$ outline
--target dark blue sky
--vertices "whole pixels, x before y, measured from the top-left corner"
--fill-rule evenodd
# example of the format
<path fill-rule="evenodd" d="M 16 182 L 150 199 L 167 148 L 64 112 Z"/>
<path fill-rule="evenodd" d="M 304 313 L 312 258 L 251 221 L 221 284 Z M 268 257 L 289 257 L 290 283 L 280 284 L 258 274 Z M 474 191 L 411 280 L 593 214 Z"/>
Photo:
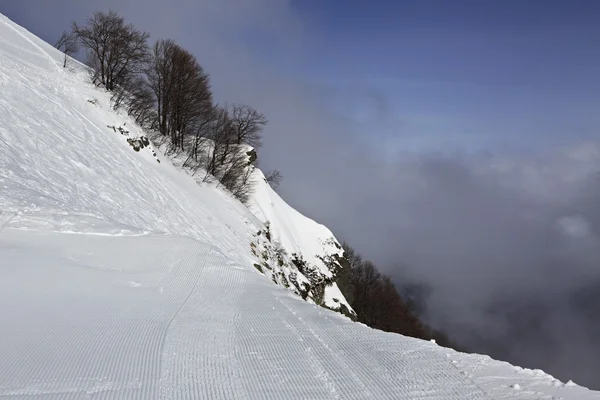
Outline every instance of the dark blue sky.
<path fill-rule="evenodd" d="M 600 41 L 600 2 L 542 1 L 419 1 L 375 2 L 349 1 L 340 6 L 339 2 L 331 0 L 307 0 L 294 3 L 312 25 L 323 34 L 324 42 L 330 51 L 321 60 L 327 67 L 341 69 L 346 73 L 355 72 L 400 76 L 404 79 L 426 79 L 456 82 L 470 82 L 483 85 L 498 84 L 504 85 L 545 83 L 554 83 L 554 78 L 560 76 L 575 83 L 583 81 L 597 70 Z"/>
<path fill-rule="evenodd" d="M 298 1 L 293 3 L 313 30 L 319 33 L 321 41 L 313 59 L 297 71 L 339 89 L 343 108 L 355 114 L 368 114 L 372 125 L 376 119 L 387 137 L 400 137 L 403 143 L 413 143 L 418 147 L 447 141 L 460 147 L 464 145 L 487 148 L 499 146 L 517 148 L 561 144 L 574 138 L 594 138 L 600 119 L 596 115 L 600 107 L 600 1 L 463 1 L 416 1 L 376 2 L 321 0 Z M 380 100 L 349 101 L 348 88 L 361 88 Z M 378 104 L 385 107 L 385 117 L 371 112 Z"/>

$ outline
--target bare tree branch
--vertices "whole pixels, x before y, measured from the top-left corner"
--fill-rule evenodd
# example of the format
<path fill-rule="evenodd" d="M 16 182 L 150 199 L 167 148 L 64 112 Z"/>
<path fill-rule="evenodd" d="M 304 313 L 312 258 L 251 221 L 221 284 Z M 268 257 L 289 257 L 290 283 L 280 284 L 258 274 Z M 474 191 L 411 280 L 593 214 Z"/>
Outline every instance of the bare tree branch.
<path fill-rule="evenodd" d="M 106 13 L 98 11 L 89 18 L 83 26 L 73 22 L 72 31 L 84 48 L 88 49 L 90 65 L 96 69 L 99 81 L 109 90 L 114 90 L 116 86 L 124 84 L 129 76 L 138 74 L 143 71 L 145 63 L 148 57 L 148 33 L 140 31 L 132 25 L 126 25 L 124 19 L 113 11 Z"/>
<path fill-rule="evenodd" d="M 268 184 L 275 190 L 277 190 L 280 184 L 283 179 L 283 176 L 280 171 L 276 170 L 273 170 L 266 174 L 265 178 Z"/>
<path fill-rule="evenodd" d="M 186 135 L 195 137 L 206 132 L 204 128 L 213 116 L 212 94 L 210 88 L 208 76 L 192 54 L 170 40 L 159 40 L 153 47 L 150 65 L 147 72 L 150 87 L 156 96 L 158 112 L 158 123 L 159 131 L 164 135 L 169 135 L 174 146 L 184 151 Z"/>
<path fill-rule="evenodd" d="M 232 107 L 231 114 L 232 126 L 235 133 L 235 140 L 238 145 L 244 143 L 257 148 L 262 146 L 262 136 L 261 134 L 264 127 L 268 122 L 265 116 L 261 113 L 249 106 L 243 105 L 235 105 Z"/>
<path fill-rule="evenodd" d="M 68 58 L 79 51 L 79 44 L 76 36 L 73 32 L 69 32 L 65 31 L 58 40 L 55 45 L 55 47 L 63 52 L 64 54 L 63 68 L 66 68 L 68 60 Z"/>

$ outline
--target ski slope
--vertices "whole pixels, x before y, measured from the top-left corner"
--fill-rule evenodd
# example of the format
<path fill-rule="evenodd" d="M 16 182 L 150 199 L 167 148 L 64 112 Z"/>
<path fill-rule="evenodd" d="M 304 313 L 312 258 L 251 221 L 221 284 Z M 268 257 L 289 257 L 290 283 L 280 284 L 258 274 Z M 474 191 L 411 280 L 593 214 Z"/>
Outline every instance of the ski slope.
<path fill-rule="evenodd" d="M 135 153 L 122 136 L 106 126 L 126 126 L 132 135 L 142 134 L 127 117 L 111 110 L 107 93 L 90 85 L 84 68 L 78 64 L 62 69 L 62 54 L 0 14 L 0 399 L 499 399 L 600 399 L 600 394 L 570 383 L 563 383 L 542 372 L 523 369 L 482 356 L 457 353 L 432 343 L 374 330 L 304 300 L 257 272 L 249 245 L 267 219 L 287 252 L 299 252 L 311 261 L 331 234 L 327 229 L 296 212 L 261 182 L 249 209 L 218 188 L 200 184 L 159 154 L 159 164 L 149 148 Z M 333 285 L 326 292 L 327 299 L 342 295 Z"/>

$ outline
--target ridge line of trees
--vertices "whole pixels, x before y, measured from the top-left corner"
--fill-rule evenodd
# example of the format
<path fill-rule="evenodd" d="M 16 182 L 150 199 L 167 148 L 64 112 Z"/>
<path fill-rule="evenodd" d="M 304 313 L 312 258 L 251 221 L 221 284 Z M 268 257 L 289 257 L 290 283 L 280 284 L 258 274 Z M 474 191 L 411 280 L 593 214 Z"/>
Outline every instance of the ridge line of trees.
<path fill-rule="evenodd" d="M 381 272 L 371 261 L 365 260 L 348 243 L 343 242 L 344 257 L 348 262 L 348 271 L 345 272 L 344 283 L 340 288 L 357 315 L 357 321 L 363 323 L 372 328 L 427 340 L 433 339 L 441 346 L 450 347 L 460 350 L 442 333 L 433 329 L 422 322 L 419 318 L 413 304 L 402 296 L 393 282 L 391 276 Z"/>
<path fill-rule="evenodd" d="M 216 181 L 243 202 L 247 202 L 253 186 L 251 175 L 257 164 L 256 149 L 262 146 L 262 132 L 268 121 L 266 117 L 251 106 L 239 104 L 221 105 L 214 103 L 209 77 L 194 55 L 170 39 L 160 39 L 151 45 L 149 41 L 150 35 L 125 22 L 124 18 L 112 10 L 107 12 L 97 11 L 83 23 L 72 22 L 71 31 L 63 33 L 55 46 L 65 53 L 63 67 L 67 67 L 69 57 L 77 53 L 81 48 L 87 52 L 87 63 L 92 71 L 92 82 L 112 93 L 111 99 L 114 109 L 123 108 L 142 127 L 162 135 L 162 141 L 169 144 L 168 153 L 186 155 L 183 166 L 195 173 L 201 170 L 206 171 L 203 181 Z M 275 185 L 281 181 L 281 174 L 276 174 L 270 179 Z"/>

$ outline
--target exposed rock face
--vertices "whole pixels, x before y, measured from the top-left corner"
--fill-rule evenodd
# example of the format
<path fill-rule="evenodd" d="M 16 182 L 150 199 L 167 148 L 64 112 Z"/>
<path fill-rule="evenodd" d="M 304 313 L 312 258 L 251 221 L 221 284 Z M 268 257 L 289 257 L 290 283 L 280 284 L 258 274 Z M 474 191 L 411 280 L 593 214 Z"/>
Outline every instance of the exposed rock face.
<path fill-rule="evenodd" d="M 344 291 L 338 287 L 338 281 L 347 286 L 349 282 L 346 273 L 350 267 L 347 261 L 337 253 L 317 255 L 327 270 L 306 261 L 301 253 L 288 254 L 281 244 L 273 238 L 270 222 L 266 222 L 264 230 L 258 231 L 254 237 L 254 241 L 250 244 L 251 252 L 259 260 L 254 265 L 257 270 L 268 277 L 275 283 L 288 288 L 306 300 L 310 300 L 319 305 L 339 312 L 355 320 L 355 314 L 349 305 L 344 295 Z M 329 244 L 334 243 L 335 239 L 331 238 Z"/>

